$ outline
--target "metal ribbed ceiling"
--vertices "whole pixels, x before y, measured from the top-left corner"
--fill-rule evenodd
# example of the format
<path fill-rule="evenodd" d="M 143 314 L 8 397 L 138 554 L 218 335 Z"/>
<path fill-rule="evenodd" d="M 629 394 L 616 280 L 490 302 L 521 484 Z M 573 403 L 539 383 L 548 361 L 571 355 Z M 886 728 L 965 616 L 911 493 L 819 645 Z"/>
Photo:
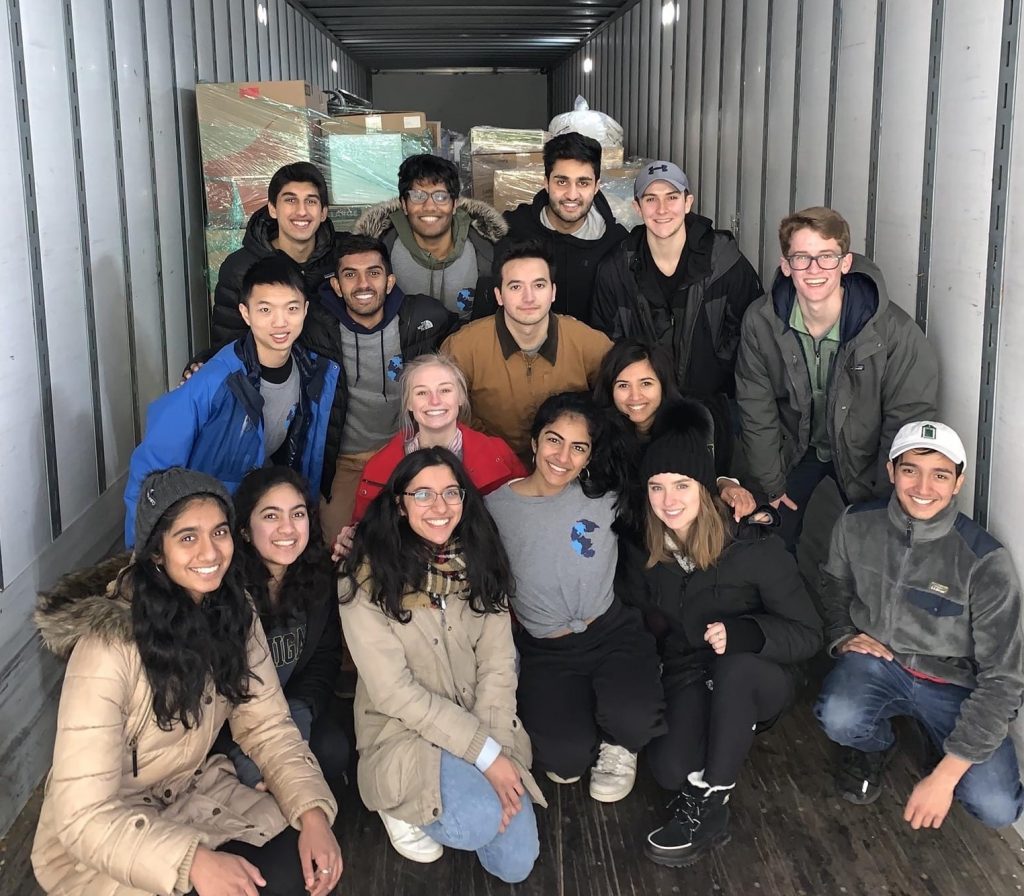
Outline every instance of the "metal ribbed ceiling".
<path fill-rule="evenodd" d="M 299 0 L 309 13 L 319 20 L 357 61 L 373 70 L 475 67 L 524 68 L 545 68 L 553 65 L 576 49 L 581 41 L 631 0 L 565 0 L 561 2 L 494 0 L 440 3 L 418 0 Z"/>

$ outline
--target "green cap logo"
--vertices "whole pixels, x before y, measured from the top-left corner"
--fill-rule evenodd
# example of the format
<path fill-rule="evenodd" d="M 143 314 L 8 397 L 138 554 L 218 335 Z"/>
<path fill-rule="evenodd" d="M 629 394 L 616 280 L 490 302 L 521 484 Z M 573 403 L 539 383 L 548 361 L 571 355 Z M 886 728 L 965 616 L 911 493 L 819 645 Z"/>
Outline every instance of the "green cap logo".
<path fill-rule="evenodd" d="M 934 440 L 937 439 L 937 434 L 936 427 L 930 424 L 924 424 L 921 428 L 921 438 Z"/>

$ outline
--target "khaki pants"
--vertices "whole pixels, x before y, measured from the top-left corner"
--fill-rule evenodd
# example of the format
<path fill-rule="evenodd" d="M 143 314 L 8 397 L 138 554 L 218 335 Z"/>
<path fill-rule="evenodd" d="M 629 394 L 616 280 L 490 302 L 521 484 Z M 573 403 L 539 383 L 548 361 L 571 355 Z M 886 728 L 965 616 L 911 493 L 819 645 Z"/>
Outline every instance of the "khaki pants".
<path fill-rule="evenodd" d="M 321 521 L 326 544 L 331 547 L 342 528 L 350 524 L 354 508 L 356 494 L 366 462 L 375 454 L 376 449 L 364 452 L 338 456 L 331 492 L 332 497 L 330 501 L 322 500 L 321 505 Z"/>

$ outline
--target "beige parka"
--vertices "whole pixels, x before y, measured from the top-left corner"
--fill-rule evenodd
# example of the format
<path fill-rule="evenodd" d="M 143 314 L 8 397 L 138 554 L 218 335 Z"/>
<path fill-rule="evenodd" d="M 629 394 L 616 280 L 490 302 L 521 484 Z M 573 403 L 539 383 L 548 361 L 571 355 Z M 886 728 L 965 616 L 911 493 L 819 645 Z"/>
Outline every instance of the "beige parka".
<path fill-rule="evenodd" d="M 340 580 L 342 627 L 358 673 L 354 704 L 355 728 L 359 758 L 357 777 L 361 798 L 369 809 L 383 811 L 410 824 L 425 825 L 441 816 L 440 761 L 442 749 L 470 763 L 475 762 L 489 735 L 501 745 L 502 753 L 513 760 L 534 803 L 547 805 L 529 770 L 533 758 L 529 738 L 516 714 L 515 651 L 508 612 L 477 614 L 463 598 L 448 601 L 443 611 L 431 608 L 428 596 L 422 593 L 408 594 L 403 604 L 412 614 L 406 625 L 389 617 L 371 601 L 365 584 L 352 592 L 348 579 Z"/>
<path fill-rule="evenodd" d="M 232 839 L 261 846 L 290 825 L 300 828 L 299 817 L 310 808 L 322 808 L 332 824 L 338 809 L 314 757 L 291 720 L 258 616 L 254 620 L 247 647 L 250 666 L 259 678 L 250 684 L 251 700 L 233 707 L 209 685 L 199 726 L 186 731 L 179 723 L 169 731 L 160 730 L 152 710 L 152 692 L 132 636 L 130 599 L 121 591 L 103 588 L 117 568 L 110 564 L 64 579 L 52 592 L 41 596 L 35 617 L 45 644 L 61 658 L 70 654 L 59 706 L 53 764 L 48 780 L 31 857 L 37 879 L 46 893 L 79 896 L 133 896 L 188 893 L 192 860 L 199 844 L 212 849 Z M 270 793 L 262 793 L 241 784 L 226 756 L 206 756 L 226 719 L 235 739 L 260 767 Z"/>

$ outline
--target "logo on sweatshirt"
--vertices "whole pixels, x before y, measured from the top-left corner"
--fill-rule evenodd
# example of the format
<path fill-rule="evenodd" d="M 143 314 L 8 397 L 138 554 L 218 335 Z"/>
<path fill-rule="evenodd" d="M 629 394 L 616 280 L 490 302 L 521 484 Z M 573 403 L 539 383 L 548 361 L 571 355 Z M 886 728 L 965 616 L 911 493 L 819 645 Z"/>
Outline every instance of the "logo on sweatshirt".
<path fill-rule="evenodd" d="M 403 356 L 399 354 L 392 357 L 387 364 L 387 376 L 392 382 L 397 381 L 402 371 L 404 364 Z"/>
<path fill-rule="evenodd" d="M 573 524 L 571 531 L 570 538 L 573 550 L 582 557 L 591 558 L 596 556 L 592 539 L 587 536 L 594 532 L 600 527 L 595 523 L 586 519 L 580 519 Z"/>
<path fill-rule="evenodd" d="M 475 297 L 475 291 L 471 288 L 462 288 L 456 296 L 456 305 L 460 313 L 464 314 L 472 309 Z"/>

